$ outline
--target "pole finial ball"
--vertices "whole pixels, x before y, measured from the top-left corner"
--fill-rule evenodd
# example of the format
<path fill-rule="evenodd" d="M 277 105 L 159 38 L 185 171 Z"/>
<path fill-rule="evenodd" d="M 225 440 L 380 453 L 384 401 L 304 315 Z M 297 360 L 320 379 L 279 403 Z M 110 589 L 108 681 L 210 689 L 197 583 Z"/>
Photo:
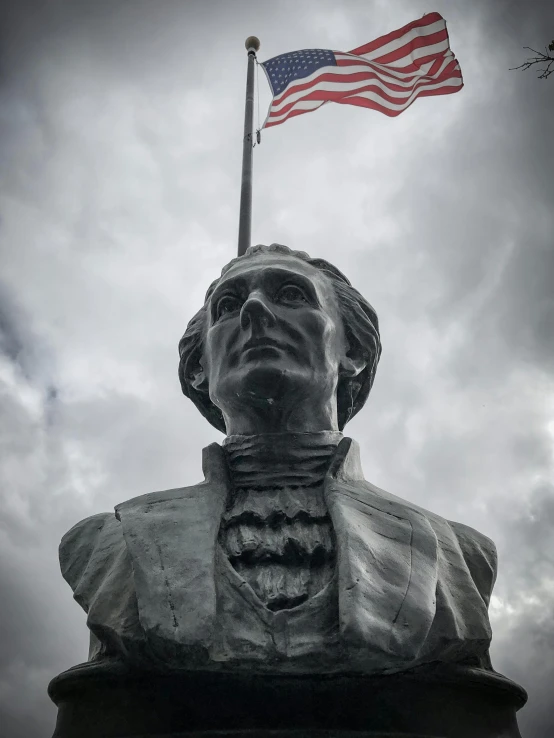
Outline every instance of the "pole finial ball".
<path fill-rule="evenodd" d="M 250 36 L 246 39 L 245 43 L 245 47 L 248 52 L 251 48 L 252 49 L 256 52 L 259 50 L 260 46 L 260 40 L 255 36 Z"/>

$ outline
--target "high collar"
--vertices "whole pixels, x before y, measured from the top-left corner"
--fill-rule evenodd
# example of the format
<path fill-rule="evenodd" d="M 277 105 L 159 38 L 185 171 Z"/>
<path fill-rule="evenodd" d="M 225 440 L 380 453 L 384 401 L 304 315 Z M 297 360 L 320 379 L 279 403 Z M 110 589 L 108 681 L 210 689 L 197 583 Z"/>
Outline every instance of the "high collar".
<path fill-rule="evenodd" d="M 340 432 L 326 431 L 314 433 L 288 433 L 230 436 L 224 440 L 223 445 L 227 458 L 232 484 L 235 489 L 263 490 L 314 487 L 322 483 L 335 450 L 343 436 Z"/>
<path fill-rule="evenodd" d="M 351 438 L 345 436 L 340 440 L 333 453 L 325 476 L 327 480 L 337 479 L 346 482 L 365 481 L 361 465 L 359 444 Z M 231 487 L 231 479 L 227 456 L 223 447 L 217 443 L 213 443 L 203 449 L 202 456 L 202 468 L 206 481 L 211 482 L 217 481 Z"/>

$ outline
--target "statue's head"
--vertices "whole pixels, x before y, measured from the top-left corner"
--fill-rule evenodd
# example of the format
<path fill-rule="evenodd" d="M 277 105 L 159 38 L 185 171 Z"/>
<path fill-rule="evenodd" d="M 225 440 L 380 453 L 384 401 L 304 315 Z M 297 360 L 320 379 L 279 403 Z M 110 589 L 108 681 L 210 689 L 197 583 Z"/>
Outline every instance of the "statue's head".
<path fill-rule="evenodd" d="M 221 277 L 208 288 L 204 305 L 189 323 L 179 345 L 179 376 L 182 389 L 212 425 L 222 432 L 245 432 L 241 417 L 253 414 L 275 418 L 273 431 L 341 429 L 361 409 L 371 389 L 381 349 L 377 315 L 371 306 L 338 269 L 323 259 L 312 259 L 305 252 L 293 251 L 279 244 L 253 246 L 222 269 Z M 314 422 L 305 422 L 311 413 Z"/>

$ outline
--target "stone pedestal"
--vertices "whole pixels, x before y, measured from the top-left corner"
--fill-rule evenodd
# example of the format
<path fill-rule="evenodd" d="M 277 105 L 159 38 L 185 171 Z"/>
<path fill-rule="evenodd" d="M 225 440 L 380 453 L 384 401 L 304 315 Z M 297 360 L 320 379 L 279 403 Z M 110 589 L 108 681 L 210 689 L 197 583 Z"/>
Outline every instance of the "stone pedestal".
<path fill-rule="evenodd" d="M 286 736 L 321 738 L 520 738 L 515 712 L 525 703 L 526 694 L 519 686 L 495 673 L 464 667 L 427 667 L 399 675 L 369 677 L 350 675 L 320 676 L 286 676 L 215 672 L 184 672 L 177 674 L 133 673 L 118 664 L 109 666 L 85 664 L 66 671 L 52 681 L 48 692 L 60 709 L 54 738 L 177 738 L 239 736 L 282 738 Z"/>

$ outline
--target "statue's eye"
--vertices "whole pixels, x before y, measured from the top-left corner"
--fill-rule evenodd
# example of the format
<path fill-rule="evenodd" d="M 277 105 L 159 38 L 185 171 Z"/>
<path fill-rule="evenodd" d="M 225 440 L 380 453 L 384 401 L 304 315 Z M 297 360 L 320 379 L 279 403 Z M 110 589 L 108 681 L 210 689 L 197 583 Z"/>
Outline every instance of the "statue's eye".
<path fill-rule="evenodd" d="M 289 284 L 282 287 L 277 294 L 277 299 L 282 302 L 293 303 L 308 302 L 307 298 L 303 290 L 295 284 Z"/>
<path fill-rule="evenodd" d="M 241 307 L 241 303 L 238 297 L 231 295 L 225 295 L 218 301 L 216 309 L 216 315 L 217 319 L 221 318 L 222 316 L 231 314 L 239 311 Z"/>

